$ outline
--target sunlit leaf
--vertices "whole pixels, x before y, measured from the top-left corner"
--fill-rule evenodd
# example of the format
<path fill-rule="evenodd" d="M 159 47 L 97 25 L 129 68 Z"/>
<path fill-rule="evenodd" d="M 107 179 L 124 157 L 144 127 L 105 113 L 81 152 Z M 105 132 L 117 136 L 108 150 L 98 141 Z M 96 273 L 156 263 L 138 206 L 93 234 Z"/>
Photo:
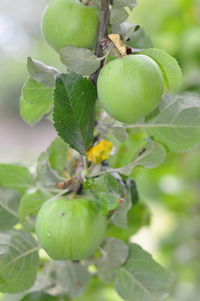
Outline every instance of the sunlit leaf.
<path fill-rule="evenodd" d="M 30 77 L 26 80 L 26 81 L 22 90 L 22 94 L 20 100 L 20 114 L 21 116 L 27 123 L 32 124 L 40 120 L 43 116 L 49 112 L 50 112 L 52 106 L 53 100 L 53 88 L 50 88 L 34 80 Z"/>

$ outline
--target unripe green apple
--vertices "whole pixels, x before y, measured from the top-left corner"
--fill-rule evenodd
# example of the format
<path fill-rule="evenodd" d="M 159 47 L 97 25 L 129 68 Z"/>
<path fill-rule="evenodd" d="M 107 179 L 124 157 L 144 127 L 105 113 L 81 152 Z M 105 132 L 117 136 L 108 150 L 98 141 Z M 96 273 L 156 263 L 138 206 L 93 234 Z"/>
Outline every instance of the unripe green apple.
<path fill-rule="evenodd" d="M 45 38 L 52 48 L 59 52 L 63 48 L 68 46 L 72 46 L 82 48 L 94 48 L 97 34 L 99 19 L 99 15 L 97 7 L 84 5 L 78 0 L 52 0 L 49 4 L 45 10 L 42 21 L 42 30 Z"/>
<path fill-rule="evenodd" d="M 134 123 L 154 110 L 159 103 L 160 102 L 164 87 L 164 82 L 161 70 L 155 61 L 149 57 L 144 55 L 129 55 L 124 58 L 120 58 L 112 61 L 105 65 L 99 74 L 97 85 L 99 98 L 105 110 L 116 120 L 127 123 Z"/>
<path fill-rule="evenodd" d="M 69 199 L 65 198 L 54 200 L 50 200 L 45 203 L 40 210 L 36 222 L 36 234 L 41 245 L 46 251 L 52 259 L 59 260 L 65 259 L 66 260 L 79 260 L 93 254 L 104 238 L 106 229 L 106 217 L 102 215 L 97 204 L 93 201 L 86 198 Z"/>

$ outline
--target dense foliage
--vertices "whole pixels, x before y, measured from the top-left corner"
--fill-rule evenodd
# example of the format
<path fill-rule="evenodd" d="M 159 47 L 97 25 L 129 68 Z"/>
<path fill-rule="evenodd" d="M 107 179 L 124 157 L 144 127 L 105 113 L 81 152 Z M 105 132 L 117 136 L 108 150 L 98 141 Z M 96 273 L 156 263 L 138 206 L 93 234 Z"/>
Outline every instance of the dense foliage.
<path fill-rule="evenodd" d="M 110 9 L 110 21 L 107 38 L 101 41 L 99 35 L 97 39 L 104 51 L 103 57 L 93 50 L 73 47 L 80 45 L 67 44 L 59 52 L 60 58 L 67 68 L 67 73 L 62 73 L 57 69 L 29 57 L 27 61 L 28 77 L 23 87 L 20 102 L 21 117 L 29 124 L 34 124 L 46 115 L 52 121 L 59 137 L 54 140 L 47 150 L 40 155 L 35 168 L 28 168 L 22 165 L 0 164 L 1 199 L 0 204 L 0 292 L 17 293 L 11 296 L 17 300 L 84 300 L 99 298 L 93 296 L 102 286 L 107 287 L 114 284 L 117 292 L 122 299 L 131 301 L 162 300 L 168 295 L 170 283 L 170 276 L 150 255 L 138 245 L 130 242 L 130 237 L 139 229 L 149 221 L 149 210 L 138 194 L 135 180 L 137 167 L 145 169 L 154 169 L 161 165 L 174 152 L 183 152 L 197 145 L 200 137 L 199 96 L 187 93 L 176 94 L 181 82 L 181 72 L 176 60 L 162 50 L 152 47 L 152 43 L 139 26 L 128 22 L 127 18 L 136 5 L 134 0 L 114 0 Z M 126 71 L 116 81 L 116 71 L 100 84 L 97 92 L 95 76 L 103 66 L 102 72 L 117 62 L 132 58 L 147 57 L 146 64 L 137 67 L 137 95 L 125 94 L 130 88 L 129 79 Z M 58 207 L 58 216 L 52 212 L 47 221 L 41 217 L 50 204 L 57 206 L 60 199 L 66 202 L 76 202 L 81 197 L 89 197 L 98 209 L 97 215 L 102 219 L 102 226 L 98 224 L 96 228 L 91 216 L 84 221 L 80 205 L 75 213 L 68 204 L 65 206 L 73 216 L 67 220 L 68 225 L 62 220 L 63 208 Z M 107 92 L 106 103 L 110 100 L 118 89 L 131 104 L 124 124 L 110 117 L 104 110 L 110 113 L 101 96 L 104 92 L 104 84 Z M 36 219 L 45 235 L 45 248 L 51 257 L 57 259 L 72 259 L 76 261 L 51 261 L 40 252 L 40 261 L 38 254 L 40 247 L 34 234 Z M 55 241 L 61 244 L 57 247 L 65 250 L 67 245 L 71 243 L 69 253 L 79 253 L 87 245 L 87 251 L 80 257 L 54 255 Z M 83 7 L 95 7 L 102 19 L 103 1 L 94 0 L 74 3 Z M 149 61 L 154 65 L 159 75 L 157 79 L 147 73 Z M 65 230 L 73 227 L 73 240 L 62 232 L 62 222 Z M 103 228 L 107 218 L 107 233 L 99 249 L 95 250 L 101 244 Z M 122 103 L 120 108 L 114 108 L 118 113 L 111 116 L 119 120 L 116 116 L 126 109 Z M 89 240 L 97 239 L 98 243 L 91 241 L 87 242 L 87 232 L 92 227 L 94 232 L 89 234 Z M 53 24 L 58 18 L 51 22 L 50 34 L 56 29 Z M 135 115 L 134 105 L 139 113 L 132 118 L 131 109 Z M 138 107 L 146 96 L 149 101 Z M 146 77 L 150 76 L 152 82 L 149 87 Z M 77 16 L 84 22 L 85 18 L 84 14 Z M 42 241 L 38 229 L 37 234 L 42 246 Z M 121 148 L 128 149 L 122 155 Z M 159 93 L 154 93 L 162 84 Z M 96 101 L 99 96 L 103 104 Z M 53 0 L 53 3 L 66 1 Z M 152 89 L 154 83 L 159 85 Z M 112 98 L 112 106 L 116 105 Z M 48 229 L 52 230 L 48 236 Z"/>

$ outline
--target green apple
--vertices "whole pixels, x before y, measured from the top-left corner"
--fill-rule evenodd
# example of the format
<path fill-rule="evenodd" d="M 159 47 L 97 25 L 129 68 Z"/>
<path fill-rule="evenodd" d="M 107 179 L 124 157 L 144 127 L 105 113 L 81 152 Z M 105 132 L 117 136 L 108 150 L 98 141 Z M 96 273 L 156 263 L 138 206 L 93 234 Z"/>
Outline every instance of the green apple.
<path fill-rule="evenodd" d="M 129 55 L 124 58 L 120 58 L 112 61 L 105 65 L 101 71 L 97 81 L 98 96 L 105 110 L 116 120 L 126 123 L 134 123 L 154 110 L 160 102 L 164 88 L 164 82 L 161 70 L 154 60 L 147 56 L 138 54 L 139 55 Z"/>
<path fill-rule="evenodd" d="M 100 213 L 98 205 L 92 200 L 85 198 L 70 199 L 64 198 L 54 200 L 50 200 L 45 203 L 40 210 L 36 222 L 36 234 L 41 245 L 46 251 L 52 259 L 59 260 L 65 259 L 66 260 L 79 260 L 93 254 L 94 252 L 99 246 L 105 236 L 106 226 L 106 217 Z"/>
<path fill-rule="evenodd" d="M 72 46 L 82 48 L 94 48 L 98 29 L 99 17 L 99 13 L 97 7 L 93 6 L 88 6 L 84 5 L 78 0 L 52 0 L 49 4 L 45 10 L 42 21 L 42 30 L 45 38 L 52 48 L 59 52 L 63 48 L 68 46 Z"/>

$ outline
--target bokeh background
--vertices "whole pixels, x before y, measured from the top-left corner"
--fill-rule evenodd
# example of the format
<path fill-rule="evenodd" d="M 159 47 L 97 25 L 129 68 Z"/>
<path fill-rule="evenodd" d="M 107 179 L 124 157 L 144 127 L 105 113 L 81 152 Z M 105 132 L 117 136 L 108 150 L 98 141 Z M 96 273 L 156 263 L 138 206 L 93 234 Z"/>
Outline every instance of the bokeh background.
<path fill-rule="evenodd" d="M 164 164 L 159 168 L 152 170 L 137 169 L 134 173 L 137 182 L 141 200 L 151 209 L 151 224 L 140 229 L 133 237 L 133 241 L 140 243 L 145 249 L 153 253 L 154 257 L 171 271 L 172 279 L 171 297 L 166 300 L 171 301 L 195 301 L 200 300 L 200 146 L 184 154 L 170 154 Z M 43 9 L 49 0 L 16 0 L 0 0 L 0 162 L 22 162 L 26 164 L 34 163 L 39 153 L 45 150 L 56 134 L 48 120 L 44 120 L 32 127 L 28 126 L 20 119 L 18 105 L 21 88 L 27 76 L 26 69 L 26 57 L 30 56 L 43 62 L 56 67 L 63 71 L 66 69 L 60 63 L 57 55 L 43 40 L 40 29 L 40 21 Z M 181 91 L 188 91 L 200 93 L 200 0 L 138 0 L 138 5 L 130 17 L 131 22 L 141 25 L 152 39 L 155 47 L 162 48 L 177 58 L 182 68 L 184 76 Z M 116 301 L 120 299 L 108 288 L 104 291 L 98 292 L 99 297 L 89 297 L 93 301 Z M 130 139 L 122 149 L 120 158 L 126 160 L 127 150 L 134 141 Z"/>

